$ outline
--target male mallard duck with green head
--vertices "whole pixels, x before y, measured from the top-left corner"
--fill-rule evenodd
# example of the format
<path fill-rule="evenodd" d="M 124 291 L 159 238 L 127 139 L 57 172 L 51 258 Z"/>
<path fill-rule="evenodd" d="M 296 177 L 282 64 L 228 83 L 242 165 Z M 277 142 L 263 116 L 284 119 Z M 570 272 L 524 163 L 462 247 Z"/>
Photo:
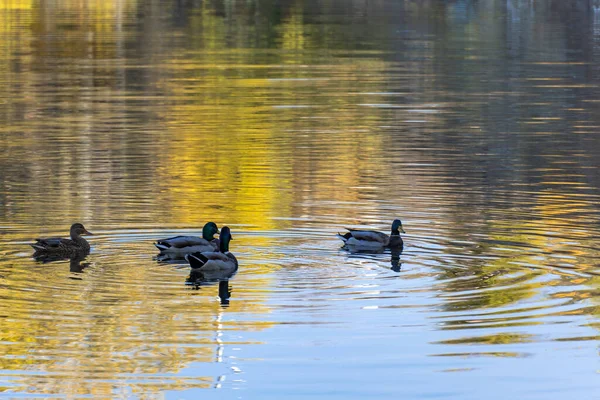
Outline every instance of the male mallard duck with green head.
<path fill-rule="evenodd" d="M 392 248 L 398 248 L 403 247 L 403 241 L 400 236 L 400 232 L 404 233 L 400 219 L 393 220 L 391 231 L 391 235 L 384 234 L 384 233 L 372 230 L 353 229 L 345 228 L 349 231 L 343 235 L 339 233 L 336 235 L 344 242 L 344 246 L 366 249 L 380 249 L 385 247 Z"/>
<path fill-rule="evenodd" d="M 197 252 L 186 255 L 185 258 L 192 269 L 188 281 L 192 282 L 199 280 L 208 280 L 207 276 L 212 275 L 223 277 L 229 277 L 238 269 L 238 262 L 235 256 L 229 250 L 229 243 L 232 239 L 231 233 L 229 228 L 225 226 L 221 230 L 219 242 L 219 251 L 213 252 Z"/>
<path fill-rule="evenodd" d="M 90 250 L 90 244 L 80 235 L 93 235 L 80 223 L 74 223 L 70 229 L 70 235 L 71 239 L 61 238 L 37 238 L 36 243 L 30 244 L 35 250 L 33 257 L 41 259 L 46 258 L 69 258 L 88 254 Z"/>
<path fill-rule="evenodd" d="M 183 257 L 187 254 L 198 252 L 211 252 L 218 249 L 219 240 L 214 237 L 215 234 L 219 234 L 219 230 L 217 226 L 214 222 L 209 222 L 204 225 L 202 232 L 202 238 L 194 236 L 180 236 L 159 240 L 154 245 L 160 250 L 160 254 L 178 257 Z"/>

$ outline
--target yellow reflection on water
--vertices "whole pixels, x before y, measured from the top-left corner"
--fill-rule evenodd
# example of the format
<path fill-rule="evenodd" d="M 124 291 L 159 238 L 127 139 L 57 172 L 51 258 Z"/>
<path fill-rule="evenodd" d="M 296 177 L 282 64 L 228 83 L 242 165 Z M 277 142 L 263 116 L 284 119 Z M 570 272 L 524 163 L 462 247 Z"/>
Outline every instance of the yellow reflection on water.
<path fill-rule="evenodd" d="M 215 382 L 217 376 L 179 377 L 171 375 L 194 363 L 223 363 L 223 350 L 228 358 L 232 347 L 247 343 L 242 339 L 231 343 L 221 335 L 225 332 L 230 339 L 233 331 L 260 331 L 273 325 L 270 321 L 236 322 L 230 315 L 256 314 L 261 315 L 268 312 L 259 289 L 268 283 L 257 277 L 231 282 L 233 297 L 226 309 L 217 299 L 217 285 L 203 286 L 198 290 L 183 287 L 183 275 L 174 273 L 169 266 L 156 265 L 151 261 L 137 263 L 130 257 L 101 259 L 90 256 L 86 262 L 91 263 L 81 275 L 69 273 L 69 262 L 58 262 L 11 269 L 4 263 L 0 266 L 3 272 L 0 298 L 10 299 L 10 307 L 5 302 L 0 312 L 5 317 L 0 328 L 0 347 L 4 356 L 0 358 L 0 369 L 7 371 L 31 370 L 32 374 L 26 380 L 28 387 L 36 393 L 71 395 L 80 394 L 108 393 L 116 388 L 119 380 L 147 381 L 139 387 L 133 382 L 132 389 L 147 392 L 194 387 L 207 387 Z M 214 370 L 229 375 L 231 360 L 228 365 Z M 245 268 L 253 268 L 246 263 Z"/>

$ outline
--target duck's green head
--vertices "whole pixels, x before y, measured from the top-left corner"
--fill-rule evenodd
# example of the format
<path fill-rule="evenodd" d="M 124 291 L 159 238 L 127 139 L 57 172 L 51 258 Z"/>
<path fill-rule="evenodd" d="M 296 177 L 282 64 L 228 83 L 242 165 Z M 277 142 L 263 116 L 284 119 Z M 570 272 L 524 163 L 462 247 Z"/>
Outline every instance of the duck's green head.
<path fill-rule="evenodd" d="M 219 234 L 219 230 L 217 226 L 214 222 L 209 222 L 204 225 L 202 232 L 202 235 L 204 239 L 210 241 L 214 240 L 214 236 L 215 234 Z"/>
<path fill-rule="evenodd" d="M 398 235 L 401 233 L 399 232 L 405 233 L 405 231 L 403 230 L 401 221 L 399 219 L 395 219 L 392 224 L 392 232 L 391 230 L 392 235 Z"/>
<path fill-rule="evenodd" d="M 223 254 L 224 253 L 229 251 L 229 242 L 233 239 L 231 233 L 230 229 L 226 226 L 224 226 L 221 230 L 219 240 L 220 250 Z"/>

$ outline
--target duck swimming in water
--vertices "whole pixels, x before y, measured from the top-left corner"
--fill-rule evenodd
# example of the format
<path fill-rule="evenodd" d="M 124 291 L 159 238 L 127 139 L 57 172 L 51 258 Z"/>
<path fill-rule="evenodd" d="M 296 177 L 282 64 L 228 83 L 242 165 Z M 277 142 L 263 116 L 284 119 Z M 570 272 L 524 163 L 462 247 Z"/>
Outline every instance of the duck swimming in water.
<path fill-rule="evenodd" d="M 209 280 L 209 277 L 213 275 L 220 278 L 229 277 L 238 270 L 238 262 L 235 256 L 229 250 L 229 243 L 232 239 L 229 227 L 224 226 L 221 230 L 219 242 L 219 251 L 211 252 L 198 252 L 189 254 L 185 256 L 192 269 L 188 281 L 205 280 Z"/>
<path fill-rule="evenodd" d="M 180 236 L 159 240 L 154 244 L 160 251 L 160 255 L 167 255 L 175 257 L 183 258 L 185 255 L 196 252 L 212 252 L 218 250 L 219 240 L 214 237 L 215 234 L 219 234 L 219 230 L 217 226 L 214 222 L 209 222 L 204 225 L 202 232 L 202 237 L 190 236 Z"/>
<path fill-rule="evenodd" d="M 36 239 L 36 243 L 30 244 L 35 250 L 33 257 L 37 259 L 51 259 L 70 258 L 88 254 L 90 250 L 90 244 L 80 235 L 93 235 L 80 223 L 74 223 L 70 229 L 70 239 L 60 238 L 40 238 Z"/>
<path fill-rule="evenodd" d="M 353 229 L 345 228 L 349 231 L 343 235 L 339 233 L 336 235 L 344 242 L 344 246 L 365 249 L 371 249 L 376 250 L 384 248 L 399 248 L 403 247 L 403 241 L 400 235 L 400 232 L 405 233 L 400 220 L 397 219 L 393 221 L 391 229 L 391 234 L 389 235 L 373 230 Z"/>

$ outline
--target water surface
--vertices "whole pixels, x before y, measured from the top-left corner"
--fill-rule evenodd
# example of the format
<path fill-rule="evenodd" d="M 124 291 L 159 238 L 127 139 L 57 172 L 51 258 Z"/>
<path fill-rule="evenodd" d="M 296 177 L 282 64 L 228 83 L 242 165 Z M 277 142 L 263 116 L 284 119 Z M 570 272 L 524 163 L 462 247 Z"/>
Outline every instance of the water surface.
<path fill-rule="evenodd" d="M 170 2 L 124 0 L 107 2 L 10 2 L 0 7 L 0 338 L 0 391 L 6 397 L 135 398 L 304 398 L 311 396 L 346 399 L 380 397 L 499 399 L 589 398 L 598 391 L 600 235 L 600 112 L 600 10 L 581 2 L 477 1 L 328 1 Z M 153 241 L 175 234 L 198 234 L 208 220 L 233 228 L 232 250 L 240 261 L 240 271 L 228 282 L 186 286 L 187 264 L 157 262 Z M 36 262 L 28 245 L 35 237 L 61 235 L 77 220 L 93 232 L 91 254 L 83 261 Z M 403 254 L 353 254 L 342 249 L 335 233 L 348 226 L 387 230 L 398 216 L 407 232 Z"/>

